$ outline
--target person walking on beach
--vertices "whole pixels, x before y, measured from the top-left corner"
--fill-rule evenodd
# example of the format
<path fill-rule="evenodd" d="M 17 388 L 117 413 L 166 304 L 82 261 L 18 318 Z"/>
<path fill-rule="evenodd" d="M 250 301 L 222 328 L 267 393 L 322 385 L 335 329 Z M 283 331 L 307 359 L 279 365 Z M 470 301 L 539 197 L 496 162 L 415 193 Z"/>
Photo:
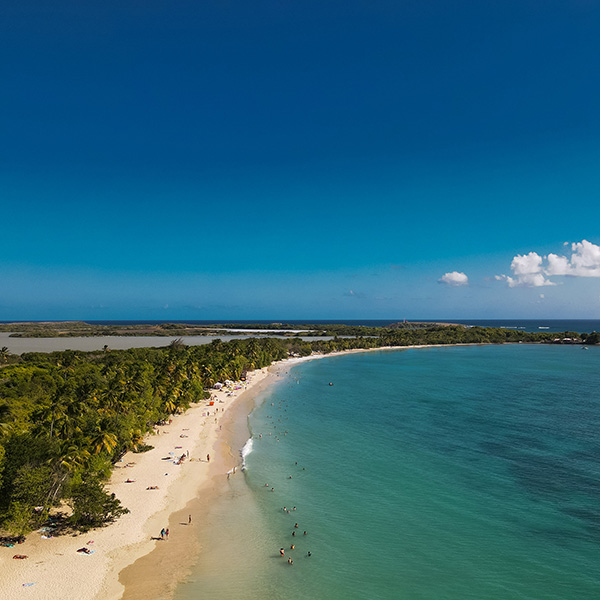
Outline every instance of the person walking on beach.
<path fill-rule="evenodd" d="M 160 533 L 161 539 L 164 539 L 165 535 L 165 533 L 166 533 L 164 528 L 163 528 Z"/>
<path fill-rule="evenodd" d="M 191 525 L 192 521 L 192 518 L 191 513 L 188 517 L 188 525 Z"/>
<path fill-rule="evenodd" d="M 169 530 L 168 527 L 165 531 L 165 534 L 167 541 L 169 537 Z"/>
<path fill-rule="evenodd" d="M 207 454 L 207 462 L 210 462 L 210 454 Z"/>

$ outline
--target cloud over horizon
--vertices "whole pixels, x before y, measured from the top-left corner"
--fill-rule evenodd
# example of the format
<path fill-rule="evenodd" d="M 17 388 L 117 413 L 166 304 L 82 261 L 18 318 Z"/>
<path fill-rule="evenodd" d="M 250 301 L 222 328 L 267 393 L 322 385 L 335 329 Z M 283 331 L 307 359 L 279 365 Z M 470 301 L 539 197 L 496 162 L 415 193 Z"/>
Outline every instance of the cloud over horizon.
<path fill-rule="evenodd" d="M 469 281 L 468 277 L 465 273 L 461 272 L 454 271 L 446 273 L 439 279 L 438 278 L 438 283 L 441 283 L 456 287 L 461 286 L 465 286 L 469 285 Z"/>
<path fill-rule="evenodd" d="M 550 253 L 546 256 L 542 256 L 533 251 L 523 255 L 516 255 L 511 262 L 512 276 L 503 274 L 494 276 L 496 280 L 507 282 L 509 287 L 530 287 L 553 286 L 558 284 L 548 278 L 556 276 L 581 277 L 600 277 L 600 247 L 584 239 L 580 242 L 564 245 L 571 248 L 571 255 L 567 256 Z"/>

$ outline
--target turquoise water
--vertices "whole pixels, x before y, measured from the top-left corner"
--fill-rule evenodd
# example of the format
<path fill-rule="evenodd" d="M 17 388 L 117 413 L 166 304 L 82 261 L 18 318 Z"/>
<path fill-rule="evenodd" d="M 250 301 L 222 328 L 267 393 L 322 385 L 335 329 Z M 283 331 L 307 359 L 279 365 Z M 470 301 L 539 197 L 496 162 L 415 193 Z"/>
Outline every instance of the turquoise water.
<path fill-rule="evenodd" d="M 224 483 L 223 500 L 207 511 L 206 524 L 211 540 L 188 583 L 179 586 L 177 600 L 196 598 L 313 598 L 426 599 L 596 599 L 600 597 L 600 348 L 516 345 L 512 346 L 456 347 L 356 354 L 298 364 L 273 387 L 249 419 L 253 437 L 245 475 Z M 286 560 L 279 557 L 279 547 L 285 547 Z"/>

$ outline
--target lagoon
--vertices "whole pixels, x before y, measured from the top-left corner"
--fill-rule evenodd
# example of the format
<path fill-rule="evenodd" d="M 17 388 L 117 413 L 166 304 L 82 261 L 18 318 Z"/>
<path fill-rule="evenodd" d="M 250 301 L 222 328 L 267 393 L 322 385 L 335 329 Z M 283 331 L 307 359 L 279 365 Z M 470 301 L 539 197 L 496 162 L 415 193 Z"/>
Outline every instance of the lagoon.
<path fill-rule="evenodd" d="M 102 350 L 106 344 L 110 349 L 119 350 L 134 348 L 155 347 L 164 347 L 179 339 L 189 346 L 209 344 L 216 339 L 220 339 L 225 342 L 237 339 L 246 339 L 250 336 L 244 335 L 188 336 L 125 336 L 69 337 L 42 338 L 10 337 L 11 332 L 0 332 L 0 347 L 6 346 L 11 354 L 20 354 L 28 352 L 49 352 L 69 350 L 86 351 L 95 351 Z M 332 336 L 319 336 L 313 337 L 301 336 L 298 338 L 309 341 L 316 340 L 331 340 Z M 287 337 L 270 334 L 266 335 L 253 334 L 254 337 Z"/>

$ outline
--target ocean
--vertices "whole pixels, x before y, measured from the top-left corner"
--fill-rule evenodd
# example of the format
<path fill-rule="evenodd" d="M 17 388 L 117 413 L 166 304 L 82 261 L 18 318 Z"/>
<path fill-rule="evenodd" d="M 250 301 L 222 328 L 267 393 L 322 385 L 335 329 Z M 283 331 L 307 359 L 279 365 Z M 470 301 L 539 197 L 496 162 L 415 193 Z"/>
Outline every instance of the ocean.
<path fill-rule="evenodd" d="M 205 546 L 190 577 L 178 587 L 175 599 L 352 599 L 393 600 L 594 599 L 600 598 L 600 368 L 600 347 L 506 345 L 433 348 L 351 354 L 297 364 L 259 398 L 249 420 L 251 439 L 244 448 L 246 470 L 227 481 L 219 501 L 206 507 L 202 532 Z"/>

